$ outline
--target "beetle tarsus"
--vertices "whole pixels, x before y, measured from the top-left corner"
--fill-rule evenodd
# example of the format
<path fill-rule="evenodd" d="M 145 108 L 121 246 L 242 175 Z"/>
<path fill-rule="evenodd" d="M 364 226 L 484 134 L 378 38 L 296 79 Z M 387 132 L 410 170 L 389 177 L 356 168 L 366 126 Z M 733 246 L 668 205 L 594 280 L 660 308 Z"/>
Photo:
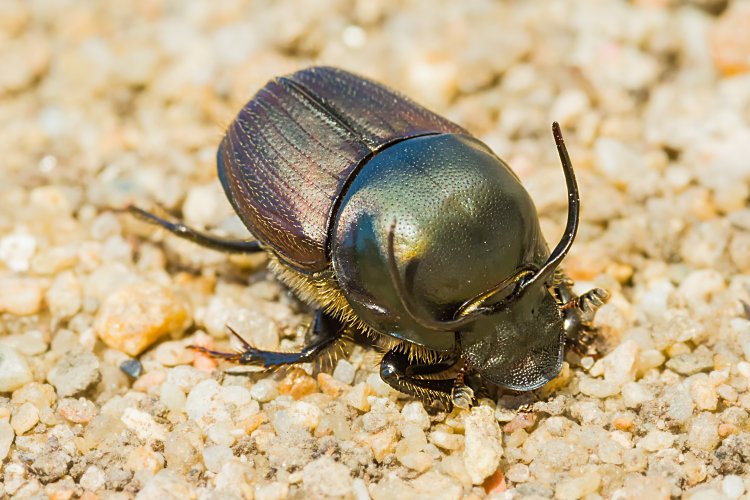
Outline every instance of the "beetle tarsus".
<path fill-rule="evenodd" d="M 227 253 L 255 253 L 262 250 L 259 241 L 232 240 L 219 238 L 193 229 L 176 219 L 171 221 L 133 205 L 129 205 L 124 208 L 116 211 L 127 212 L 142 221 L 159 226 L 175 235 L 204 247 Z"/>
<path fill-rule="evenodd" d="M 578 306 L 582 314 L 582 321 L 586 323 L 591 323 L 598 309 L 608 301 L 611 295 L 606 290 L 599 288 L 595 288 L 586 292 L 579 297 L 578 298 Z"/>
<path fill-rule="evenodd" d="M 594 318 L 597 311 L 602 305 L 608 301 L 610 294 L 605 290 L 598 288 L 591 289 L 580 296 L 574 296 L 568 286 L 559 287 L 557 293 L 566 300 L 560 307 L 565 317 L 566 342 L 573 351 L 582 356 L 597 356 L 597 351 L 594 346 L 596 338 L 596 329 L 593 325 Z"/>
<path fill-rule="evenodd" d="M 453 406 L 464 409 L 469 409 L 471 406 L 475 398 L 473 389 L 465 384 L 465 378 L 466 372 L 465 367 L 462 367 L 454 380 L 452 399 Z"/>

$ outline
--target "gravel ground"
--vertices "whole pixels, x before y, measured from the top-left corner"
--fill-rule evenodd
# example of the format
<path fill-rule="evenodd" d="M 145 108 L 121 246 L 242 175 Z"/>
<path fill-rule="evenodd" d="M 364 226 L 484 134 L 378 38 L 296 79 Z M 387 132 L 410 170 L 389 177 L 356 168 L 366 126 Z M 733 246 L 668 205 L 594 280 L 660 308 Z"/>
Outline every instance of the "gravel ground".
<path fill-rule="evenodd" d="M 750 489 L 750 306 L 750 242 L 750 1 L 722 0 L 432 1 L 344 1 L 286 2 L 1 0 L 0 5 L 0 467 L 0 497 L 185 499 L 190 498 L 550 498 L 748 498 Z M 482 401 L 470 411 L 440 412 L 396 393 L 378 379 L 376 354 L 357 346 L 327 374 L 306 367 L 278 373 L 235 374 L 185 347 L 193 343 L 227 349 L 227 323 L 259 347 L 289 349 L 299 345 L 310 313 L 267 272 L 264 257 L 230 257 L 203 249 L 106 209 L 133 201 L 146 208 L 161 204 L 193 225 L 227 235 L 244 236 L 216 180 L 214 157 L 223 129 L 240 107 L 270 77 L 319 63 L 339 66 L 385 82 L 473 131 L 514 167 L 535 200 L 549 241 L 557 241 L 565 220 L 565 189 L 549 127 L 553 119 L 562 124 L 578 174 L 583 204 L 582 230 L 564 268 L 583 290 L 599 285 L 613 294 L 597 318 L 606 354 L 601 360 L 569 358 L 560 377 L 533 394 Z"/>

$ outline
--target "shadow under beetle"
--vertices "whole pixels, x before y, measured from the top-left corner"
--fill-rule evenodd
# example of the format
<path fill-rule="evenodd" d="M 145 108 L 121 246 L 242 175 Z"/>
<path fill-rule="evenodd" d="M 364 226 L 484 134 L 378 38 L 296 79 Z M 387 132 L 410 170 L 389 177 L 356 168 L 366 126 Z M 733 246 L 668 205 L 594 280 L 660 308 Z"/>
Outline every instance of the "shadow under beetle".
<path fill-rule="evenodd" d="M 269 81 L 242 109 L 230 125 L 217 151 L 218 175 L 231 204 L 256 241 L 225 241 L 130 206 L 128 211 L 196 243 L 226 252 L 267 252 L 272 271 L 316 311 L 308 333 L 308 344 L 299 352 L 284 353 L 259 350 L 244 342 L 242 353 L 205 352 L 243 364 L 270 367 L 313 361 L 353 334 L 365 335 L 386 349 L 379 369 L 382 379 L 397 390 L 421 398 L 466 407 L 473 401 L 473 386 L 500 387 L 524 392 L 541 387 L 560 373 L 566 343 L 582 351 L 591 339 L 593 315 L 609 294 L 598 288 L 576 297 L 571 282 L 558 268 L 575 239 L 579 218 L 579 197 L 574 172 L 557 122 L 553 130 L 568 190 L 568 217 L 564 235 L 551 253 L 542 235 L 533 201 L 509 166 L 464 129 L 379 84 L 333 67 L 314 67 Z"/>

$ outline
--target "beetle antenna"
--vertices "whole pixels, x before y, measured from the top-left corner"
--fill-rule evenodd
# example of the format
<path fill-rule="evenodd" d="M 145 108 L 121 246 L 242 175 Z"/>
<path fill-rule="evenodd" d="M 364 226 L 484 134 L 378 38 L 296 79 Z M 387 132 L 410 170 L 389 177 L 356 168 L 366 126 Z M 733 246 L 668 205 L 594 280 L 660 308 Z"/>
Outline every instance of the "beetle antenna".
<path fill-rule="evenodd" d="M 542 268 L 530 278 L 521 284 L 521 289 L 525 289 L 533 284 L 545 280 L 559 265 L 573 244 L 578 229 L 580 208 L 580 201 L 577 183 L 570 158 L 562 136 L 561 130 L 558 122 L 553 122 L 552 129 L 565 177 L 568 195 L 568 216 L 565 231 L 561 239 Z"/>
<path fill-rule="evenodd" d="M 396 263 L 394 247 L 396 220 L 395 218 L 390 226 L 388 234 L 388 269 L 396 294 L 403 306 L 406 312 L 412 320 L 427 329 L 446 332 L 455 331 L 469 324 L 477 319 L 484 312 L 480 309 L 473 311 L 472 314 L 460 317 L 452 320 L 444 321 L 436 320 L 419 316 L 415 311 L 416 309 L 409 295 L 399 274 L 398 267 Z"/>

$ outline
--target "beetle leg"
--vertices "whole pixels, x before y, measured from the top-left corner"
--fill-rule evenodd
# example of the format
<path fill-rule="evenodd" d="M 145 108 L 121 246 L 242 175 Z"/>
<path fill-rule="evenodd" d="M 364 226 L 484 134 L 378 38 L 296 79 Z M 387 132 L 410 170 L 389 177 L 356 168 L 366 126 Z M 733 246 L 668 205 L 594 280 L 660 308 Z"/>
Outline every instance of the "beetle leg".
<path fill-rule="evenodd" d="M 145 222 L 159 226 L 181 238 L 185 239 L 202 246 L 227 253 L 254 253 L 262 250 L 258 241 L 229 240 L 220 238 L 198 231 L 187 226 L 179 220 L 171 221 L 132 205 L 129 205 L 123 209 L 118 210 L 127 212 L 139 219 Z"/>
<path fill-rule="evenodd" d="M 233 329 L 229 328 L 232 334 L 239 338 L 243 346 L 243 351 L 235 353 L 231 353 L 209 350 L 200 346 L 193 346 L 193 349 L 206 353 L 212 356 L 230 360 L 245 365 L 260 366 L 266 368 L 270 368 L 299 363 L 311 362 L 316 360 L 344 336 L 344 328 L 339 321 L 318 310 L 315 315 L 306 336 L 307 345 L 298 352 L 282 352 L 262 350 L 252 346 L 242 339 Z"/>
<path fill-rule="evenodd" d="M 461 407 L 469 407 L 473 398 L 473 391 L 463 384 L 463 379 L 460 373 L 457 378 L 419 378 L 423 376 L 436 375 L 455 366 L 458 361 L 456 357 L 432 364 L 417 363 L 409 359 L 408 355 L 395 348 L 385 354 L 381 362 L 380 369 L 381 378 L 392 387 L 399 391 L 421 399 L 436 400 Z"/>

